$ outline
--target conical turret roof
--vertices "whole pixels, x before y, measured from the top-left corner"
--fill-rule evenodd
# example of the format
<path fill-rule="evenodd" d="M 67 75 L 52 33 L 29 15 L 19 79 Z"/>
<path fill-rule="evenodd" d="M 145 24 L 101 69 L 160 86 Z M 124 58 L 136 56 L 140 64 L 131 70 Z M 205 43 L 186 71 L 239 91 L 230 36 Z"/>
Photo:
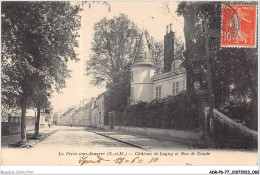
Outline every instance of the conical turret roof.
<path fill-rule="evenodd" d="M 149 47 L 146 36 L 145 35 L 144 29 L 141 35 L 137 51 L 135 61 L 135 63 L 142 62 L 148 62 L 152 63 L 152 61 Z"/>

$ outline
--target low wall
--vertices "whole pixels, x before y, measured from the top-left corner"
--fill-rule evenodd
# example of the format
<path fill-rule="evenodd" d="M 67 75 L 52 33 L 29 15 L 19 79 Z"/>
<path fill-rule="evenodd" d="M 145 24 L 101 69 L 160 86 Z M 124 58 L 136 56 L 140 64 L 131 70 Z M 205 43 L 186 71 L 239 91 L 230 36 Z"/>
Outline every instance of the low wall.
<path fill-rule="evenodd" d="M 7 122 L 2 122 L 1 125 L 1 132 L 3 136 L 14 134 L 19 133 L 21 130 L 21 125 L 20 127 L 19 123 Z"/>
<path fill-rule="evenodd" d="M 21 132 L 21 127 L 20 123 L 12 122 L 1 122 L 1 130 L 2 136 L 13 135 L 13 134 L 17 134 Z M 29 130 L 33 130 L 35 126 L 34 122 L 34 118 L 32 119 L 26 119 L 26 130 L 29 131 Z"/>
<path fill-rule="evenodd" d="M 214 118 L 212 119 L 208 119 L 209 112 L 209 108 L 207 106 L 205 109 L 205 116 L 208 130 L 207 131 L 209 135 L 213 140 L 215 142 L 211 143 L 220 147 L 224 145 L 225 146 L 227 145 L 228 147 L 233 148 L 257 148 L 258 146 L 258 132 L 250 129 L 235 121 L 226 116 L 217 110 L 213 109 L 214 114 Z"/>
<path fill-rule="evenodd" d="M 201 141 L 201 133 L 197 131 L 185 131 L 173 129 L 166 129 L 148 128 L 135 127 L 121 126 L 115 126 L 115 130 L 122 131 L 128 133 L 140 135 L 157 138 L 168 139 L 180 141 L 188 143 L 196 143 L 196 144 Z M 109 130 L 109 126 L 107 125 L 105 125 L 104 129 Z"/>

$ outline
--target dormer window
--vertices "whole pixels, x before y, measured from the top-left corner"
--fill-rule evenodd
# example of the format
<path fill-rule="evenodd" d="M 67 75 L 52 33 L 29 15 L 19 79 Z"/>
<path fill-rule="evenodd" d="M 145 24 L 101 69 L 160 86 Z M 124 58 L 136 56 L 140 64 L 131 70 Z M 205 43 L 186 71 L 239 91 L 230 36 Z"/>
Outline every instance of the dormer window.
<path fill-rule="evenodd" d="M 175 71 L 181 69 L 181 65 L 182 61 L 180 60 L 176 60 L 172 62 L 172 67 L 171 71 Z"/>
<path fill-rule="evenodd" d="M 158 67 L 156 69 L 156 74 L 161 74 L 161 69 L 162 68 Z"/>

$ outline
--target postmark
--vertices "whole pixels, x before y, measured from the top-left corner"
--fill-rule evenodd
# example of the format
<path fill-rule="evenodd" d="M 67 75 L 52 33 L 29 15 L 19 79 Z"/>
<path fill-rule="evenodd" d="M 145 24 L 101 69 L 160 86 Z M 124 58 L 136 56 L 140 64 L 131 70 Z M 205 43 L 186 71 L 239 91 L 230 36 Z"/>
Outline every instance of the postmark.
<path fill-rule="evenodd" d="M 255 48 L 256 46 L 257 20 L 256 21 L 257 11 L 257 6 L 255 5 L 224 5 L 223 3 L 222 8 L 222 16 L 221 43 L 221 47 L 244 47 Z"/>

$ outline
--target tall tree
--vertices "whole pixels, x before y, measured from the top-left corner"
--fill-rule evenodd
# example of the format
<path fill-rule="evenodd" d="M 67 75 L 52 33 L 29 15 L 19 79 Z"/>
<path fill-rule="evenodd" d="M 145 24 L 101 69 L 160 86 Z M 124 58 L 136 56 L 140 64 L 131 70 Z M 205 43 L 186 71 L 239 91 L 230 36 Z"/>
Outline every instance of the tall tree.
<path fill-rule="evenodd" d="M 41 79 L 47 84 L 54 86 L 56 90 L 65 87 L 65 78 L 69 77 L 69 71 L 66 64 L 69 59 L 73 60 L 77 60 L 77 56 L 74 50 L 78 45 L 77 37 L 79 36 L 77 32 L 81 25 L 79 13 L 81 9 L 79 6 L 73 6 L 68 2 L 2 2 L 2 60 L 2 85 L 5 89 L 2 89 L 2 102 L 9 105 L 19 106 L 22 110 L 21 119 L 21 140 L 26 140 L 26 126 L 25 121 L 26 109 L 30 106 L 32 106 L 32 98 L 35 92 L 33 84 L 37 84 L 38 80 Z M 10 89 L 15 89 L 15 91 L 11 91 Z M 15 96 L 15 100 L 11 98 Z"/>
<path fill-rule="evenodd" d="M 103 18 L 102 20 L 95 24 L 94 29 L 95 33 L 94 36 L 94 40 L 92 46 L 92 54 L 90 60 L 87 61 L 87 68 L 86 66 L 87 75 L 93 75 L 93 79 L 92 84 L 97 85 L 107 81 L 113 84 L 113 79 L 117 72 L 121 70 L 131 62 L 132 62 L 134 58 L 134 54 L 136 46 L 136 41 L 138 38 L 138 30 L 135 24 L 128 19 L 126 15 L 120 13 L 120 15 L 109 20 L 107 18 Z"/>
<path fill-rule="evenodd" d="M 110 93 L 109 94 L 111 101 L 111 109 L 113 105 L 114 106 L 120 108 L 120 111 L 127 103 L 127 99 L 130 87 L 128 81 L 130 76 L 129 69 L 129 65 L 134 61 L 136 45 L 139 38 L 138 30 L 135 24 L 128 19 L 126 15 L 122 14 L 111 19 L 103 18 L 102 20 L 95 24 L 94 29 L 95 30 L 94 39 L 92 46 L 92 52 L 90 60 L 87 61 L 86 72 L 87 70 L 87 75 L 93 75 L 92 85 L 98 85 L 104 82 L 107 82 L 107 87 Z"/>
<path fill-rule="evenodd" d="M 157 42 L 151 45 L 153 46 L 152 49 L 152 58 L 155 65 L 162 68 L 163 66 L 164 50 L 164 48 L 163 43 L 159 42 Z"/>
<path fill-rule="evenodd" d="M 34 86 L 33 96 L 32 100 L 33 104 L 37 111 L 37 115 L 35 119 L 35 125 L 34 136 L 32 137 L 36 138 L 39 136 L 40 122 L 41 113 L 43 110 L 47 110 L 46 111 L 51 109 L 51 104 L 49 100 L 49 98 L 52 92 L 53 92 L 51 87 L 49 84 L 45 84 L 45 82 L 41 79 L 39 79 Z"/>

